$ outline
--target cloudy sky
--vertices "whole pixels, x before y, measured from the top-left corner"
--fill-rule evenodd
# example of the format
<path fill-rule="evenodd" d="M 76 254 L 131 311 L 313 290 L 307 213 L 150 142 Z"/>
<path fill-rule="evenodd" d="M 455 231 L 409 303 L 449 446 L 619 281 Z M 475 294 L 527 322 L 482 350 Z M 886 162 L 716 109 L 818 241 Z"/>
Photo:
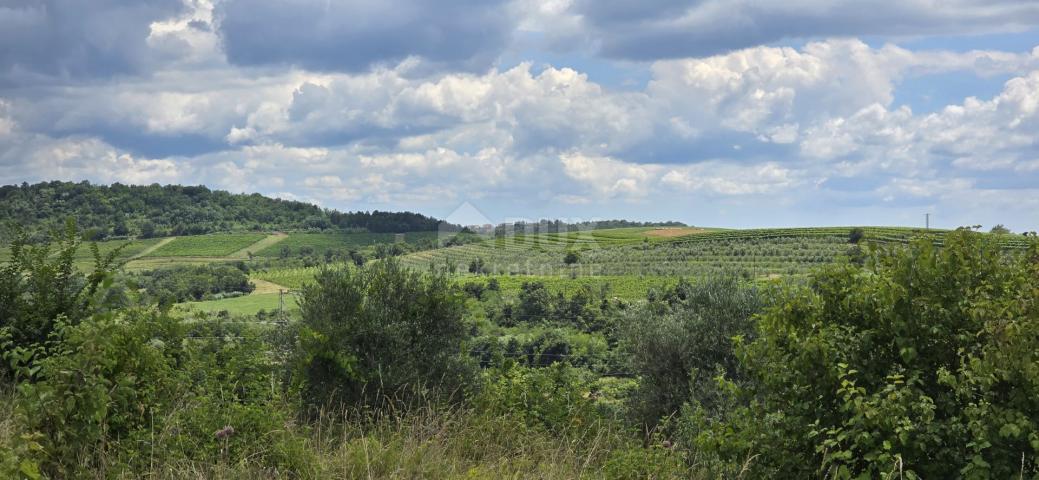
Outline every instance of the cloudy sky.
<path fill-rule="evenodd" d="M 0 0 L 0 184 L 57 179 L 98 182 L 205 184 L 209 187 L 310 201 L 336 209 L 408 209 L 445 218 L 466 202 L 494 221 L 523 218 L 679 220 L 698 225 L 739 227 L 854 224 L 919 225 L 928 211 L 938 226 L 1005 224 L 1015 230 L 1039 228 L 1039 2 L 994 0 L 638 0 L 91 0 Z"/>

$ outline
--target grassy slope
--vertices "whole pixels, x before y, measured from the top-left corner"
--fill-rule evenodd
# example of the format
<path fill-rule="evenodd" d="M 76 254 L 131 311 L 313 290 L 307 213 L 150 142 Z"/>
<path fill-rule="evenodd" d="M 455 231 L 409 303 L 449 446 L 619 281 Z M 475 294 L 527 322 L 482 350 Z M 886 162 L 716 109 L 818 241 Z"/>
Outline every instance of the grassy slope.
<path fill-rule="evenodd" d="M 253 315 L 261 310 L 274 311 L 279 308 L 279 293 L 262 293 L 233 298 L 200 302 L 190 302 L 178 304 L 178 308 L 185 309 L 192 309 L 209 312 L 225 311 L 237 315 Z M 287 293 L 284 297 L 284 306 L 286 311 L 298 310 L 295 296 Z"/>

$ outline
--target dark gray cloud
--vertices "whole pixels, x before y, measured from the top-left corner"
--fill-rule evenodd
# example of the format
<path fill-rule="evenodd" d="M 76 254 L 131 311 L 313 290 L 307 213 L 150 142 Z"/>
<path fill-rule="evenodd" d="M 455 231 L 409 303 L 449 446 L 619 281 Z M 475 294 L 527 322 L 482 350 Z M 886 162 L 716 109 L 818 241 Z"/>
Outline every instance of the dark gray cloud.
<path fill-rule="evenodd" d="M 640 2 L 617 0 L 577 0 L 570 11 L 582 18 L 584 27 L 602 54 L 609 57 L 639 60 L 713 55 L 737 49 L 786 40 L 838 36 L 867 36 L 965 34 L 1028 28 L 1039 25 L 1039 3 L 1010 0 L 966 0 L 936 7 L 933 1 L 921 0 L 894 2 L 875 0 L 852 0 L 834 1 L 812 0 L 795 1 L 779 0 L 754 1 L 748 0 L 652 0 Z"/>
<path fill-rule="evenodd" d="M 219 28 L 229 62 L 242 65 L 283 64 L 324 71 L 363 71 L 376 64 L 393 64 L 413 55 L 446 68 L 470 70 L 487 68 L 507 44 L 514 24 L 507 13 L 505 0 L 457 0 L 430 2 L 411 0 L 392 2 L 380 0 L 352 0 L 332 2 L 324 0 L 278 0 L 267 2 L 228 0 L 218 4 L 217 13 Z"/>
<path fill-rule="evenodd" d="M 0 0 L 0 76 L 40 74 L 73 78 L 104 76 L 142 71 L 153 59 L 147 43 L 151 22 L 169 18 L 183 11 L 185 4 L 180 0 Z"/>

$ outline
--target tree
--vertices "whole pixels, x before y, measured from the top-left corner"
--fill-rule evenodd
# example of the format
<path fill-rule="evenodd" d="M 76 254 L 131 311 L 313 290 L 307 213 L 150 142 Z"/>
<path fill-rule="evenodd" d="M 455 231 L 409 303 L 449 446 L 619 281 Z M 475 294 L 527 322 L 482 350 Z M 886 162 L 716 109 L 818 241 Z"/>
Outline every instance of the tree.
<path fill-rule="evenodd" d="M 464 320 L 465 300 L 461 289 L 442 274 L 421 274 L 402 267 L 393 259 L 370 264 L 365 268 L 325 268 L 318 273 L 313 284 L 306 285 L 301 292 L 300 307 L 302 317 L 299 368 L 305 397 L 315 405 L 333 401 L 379 405 L 386 401 L 386 395 L 408 397 L 428 386 L 443 394 L 459 393 L 457 388 L 466 383 L 470 373 L 463 348 L 471 333 Z"/>
<path fill-rule="evenodd" d="M 523 282 L 521 285 L 521 290 L 518 296 L 518 304 L 516 310 L 516 315 L 518 322 L 527 322 L 532 323 L 547 320 L 550 314 L 553 310 L 552 298 L 544 283 L 535 281 L 536 282 Z"/>
<path fill-rule="evenodd" d="M 856 228 L 851 229 L 849 233 L 849 244 L 858 244 L 865 236 L 865 232 L 863 228 L 859 227 L 854 227 Z"/>
<path fill-rule="evenodd" d="M 574 251 L 568 251 L 565 255 L 563 260 L 566 265 L 572 265 L 578 262 L 579 258 L 578 253 Z"/>
<path fill-rule="evenodd" d="M 155 236 L 156 231 L 156 227 L 154 223 L 150 221 L 143 221 L 140 226 L 140 234 L 142 238 L 151 238 Z"/>
<path fill-rule="evenodd" d="M 643 308 L 629 311 L 621 323 L 621 348 L 627 355 L 631 368 L 641 379 L 633 411 L 643 423 L 653 426 L 662 418 L 678 411 L 683 405 L 692 403 L 714 413 L 719 406 L 719 394 L 714 377 L 720 374 L 736 382 L 743 382 L 733 343 L 733 337 L 754 338 L 754 324 L 752 317 L 763 307 L 763 300 L 754 288 L 740 282 L 736 276 L 708 277 L 696 284 L 681 279 L 678 284 L 664 291 Z"/>
<path fill-rule="evenodd" d="M 997 224 L 991 228 L 990 233 L 997 234 L 1009 234 L 1012 232 L 1008 228 L 1001 224 Z"/>

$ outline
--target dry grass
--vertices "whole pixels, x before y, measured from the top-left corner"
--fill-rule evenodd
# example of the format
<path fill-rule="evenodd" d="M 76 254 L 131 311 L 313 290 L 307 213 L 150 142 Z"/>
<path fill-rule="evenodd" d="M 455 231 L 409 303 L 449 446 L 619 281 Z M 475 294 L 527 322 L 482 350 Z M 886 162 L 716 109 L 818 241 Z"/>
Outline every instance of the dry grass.
<path fill-rule="evenodd" d="M 406 412 L 373 417 L 346 411 L 335 413 L 324 412 L 307 427 L 285 426 L 302 439 L 309 457 L 307 467 L 293 471 L 281 470 L 246 460 L 235 462 L 220 462 L 157 458 L 148 468 L 114 475 L 110 472 L 96 472 L 95 478 L 213 479 L 264 478 L 439 479 L 504 479 L 657 478 L 707 478 L 689 471 L 675 457 L 666 462 L 659 462 L 660 448 L 632 444 L 630 434 L 604 425 L 552 434 L 530 427 L 513 417 L 474 412 L 470 410 L 423 407 Z M 640 452 L 656 453 L 656 462 L 640 462 L 647 472 L 635 473 L 609 465 L 619 457 L 638 463 L 642 457 Z M 156 425 L 155 439 L 160 447 L 170 429 Z M 0 435 L 13 435 L 12 431 L 4 430 Z M 7 424 L 5 419 L 0 419 L 0 428 Z"/>
<path fill-rule="evenodd" d="M 693 227 L 666 227 L 647 231 L 643 234 L 650 237 L 667 238 L 672 238 L 695 234 L 703 233 L 707 231 L 706 229 Z"/>

